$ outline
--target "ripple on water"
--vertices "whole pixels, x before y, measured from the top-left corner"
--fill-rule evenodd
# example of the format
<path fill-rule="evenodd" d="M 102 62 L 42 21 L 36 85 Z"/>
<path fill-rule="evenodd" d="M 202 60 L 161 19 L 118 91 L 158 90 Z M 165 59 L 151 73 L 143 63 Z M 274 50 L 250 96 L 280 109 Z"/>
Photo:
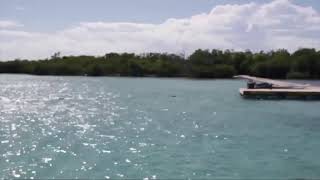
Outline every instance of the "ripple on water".
<path fill-rule="evenodd" d="M 162 178 L 180 178 L 178 179 L 223 177 L 236 173 L 238 178 L 245 172 L 246 177 L 261 177 L 266 171 L 278 178 L 288 174 L 316 177 L 320 176 L 318 169 L 320 160 L 313 155 L 320 151 L 319 140 L 320 134 L 309 127 L 318 127 L 318 103 L 292 102 L 243 101 L 236 95 L 224 96 L 232 89 L 237 89 L 239 85 L 237 81 L 203 81 L 143 79 L 55 77 L 11 76 L 0 75 L 0 123 L 1 163 L 0 177 L 36 179 L 57 177 L 69 179 L 80 178 L 106 179 L 121 178 L 153 179 Z M 174 101 L 167 98 L 172 92 L 181 93 Z M 246 162 L 248 166 L 238 166 L 240 162 Z M 280 164 L 287 164 L 286 168 Z M 310 167 L 306 171 L 306 164 Z"/>

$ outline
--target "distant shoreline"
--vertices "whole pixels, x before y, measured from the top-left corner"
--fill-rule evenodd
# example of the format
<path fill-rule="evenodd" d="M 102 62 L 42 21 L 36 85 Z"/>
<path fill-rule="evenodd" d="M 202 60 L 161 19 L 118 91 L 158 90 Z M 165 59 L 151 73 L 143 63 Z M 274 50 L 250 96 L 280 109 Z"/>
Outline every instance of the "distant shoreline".
<path fill-rule="evenodd" d="M 99 78 L 103 77 L 120 78 L 131 78 L 135 79 L 144 78 L 148 78 L 167 79 L 180 79 L 199 80 L 231 80 L 246 81 L 233 78 L 202 78 L 183 76 L 151 76 L 153 75 L 145 76 L 130 76 L 112 75 L 95 76 L 81 75 L 39 75 L 35 74 L 17 73 L 0 73 L 0 76 L 5 75 L 23 75 L 39 77 L 46 77 L 44 76 L 53 77 L 80 77 Z M 274 78 L 274 80 L 280 80 L 292 82 L 297 81 L 320 81 L 320 79 L 280 79 Z"/>
<path fill-rule="evenodd" d="M 176 54 L 156 53 L 147 53 L 138 55 L 131 53 L 109 53 L 99 57 L 93 56 L 63 56 L 59 53 L 55 53 L 50 59 L 28 60 L 0 61 L 0 73 L 42 75 L 73 76 L 99 76 L 122 77 L 180 77 L 198 79 L 230 79 L 237 74 L 243 74 L 274 79 L 302 79 L 307 80 L 320 79 L 320 52 L 313 49 L 304 48 L 291 53 L 284 49 L 274 51 L 254 53 L 248 50 L 244 52 L 228 50 L 223 51 L 215 49 L 210 51 L 198 49 L 188 57 Z"/>

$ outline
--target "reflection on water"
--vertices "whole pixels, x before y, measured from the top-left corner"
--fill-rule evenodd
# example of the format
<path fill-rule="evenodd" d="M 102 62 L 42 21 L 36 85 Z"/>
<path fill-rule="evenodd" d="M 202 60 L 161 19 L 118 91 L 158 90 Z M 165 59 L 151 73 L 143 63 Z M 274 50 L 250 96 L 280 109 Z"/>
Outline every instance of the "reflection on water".
<path fill-rule="evenodd" d="M 48 178 L 135 178 L 161 179 L 166 178 L 205 178 L 224 177 L 228 178 L 295 177 L 319 177 L 320 159 L 313 155 L 320 151 L 320 125 L 319 102 L 293 101 L 248 101 L 240 98 L 237 89 L 245 83 L 231 80 L 199 81 L 182 79 L 126 78 L 49 77 L 41 77 L 22 75 L 0 75 L 0 156 L 0 178 L 27 178 L 31 179 Z"/>

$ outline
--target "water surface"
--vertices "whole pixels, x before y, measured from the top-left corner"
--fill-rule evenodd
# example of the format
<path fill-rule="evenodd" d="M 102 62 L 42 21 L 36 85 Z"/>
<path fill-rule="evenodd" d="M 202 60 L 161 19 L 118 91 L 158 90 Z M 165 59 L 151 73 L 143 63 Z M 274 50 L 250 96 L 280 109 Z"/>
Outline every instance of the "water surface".
<path fill-rule="evenodd" d="M 115 179 L 140 178 L 158 179 L 175 178 L 207 179 L 220 178 L 320 178 L 320 172 L 320 119 L 320 101 L 268 100 L 245 100 L 238 95 L 238 88 L 246 85 L 244 81 L 232 80 L 201 80 L 148 78 L 72 77 L 57 77 L 18 75 L 0 75 L 0 178 L 111 178 Z"/>

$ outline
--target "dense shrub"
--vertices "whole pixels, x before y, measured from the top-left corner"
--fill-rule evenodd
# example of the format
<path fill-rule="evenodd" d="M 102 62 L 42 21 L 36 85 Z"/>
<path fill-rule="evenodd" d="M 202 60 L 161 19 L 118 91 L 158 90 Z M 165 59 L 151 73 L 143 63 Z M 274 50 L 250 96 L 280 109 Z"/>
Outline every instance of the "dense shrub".
<path fill-rule="evenodd" d="M 276 51 L 262 52 L 254 53 L 250 51 L 240 52 L 215 50 L 197 50 L 187 58 L 173 54 L 159 53 L 147 53 L 138 55 L 127 53 L 120 54 L 116 53 L 110 53 L 100 57 L 88 56 L 65 56 L 61 57 L 59 53 L 55 53 L 50 59 L 46 59 L 34 61 L 26 60 L 19 60 L 0 62 L 0 73 L 22 73 L 40 75 L 78 75 L 101 76 L 148 76 L 177 77 L 214 78 L 230 78 L 236 74 L 246 74 L 264 77 L 275 78 L 292 78 L 296 79 L 307 78 L 320 78 L 320 52 L 313 49 L 308 49 L 304 48 L 296 51 L 291 54 L 287 51 L 282 49 Z"/>

